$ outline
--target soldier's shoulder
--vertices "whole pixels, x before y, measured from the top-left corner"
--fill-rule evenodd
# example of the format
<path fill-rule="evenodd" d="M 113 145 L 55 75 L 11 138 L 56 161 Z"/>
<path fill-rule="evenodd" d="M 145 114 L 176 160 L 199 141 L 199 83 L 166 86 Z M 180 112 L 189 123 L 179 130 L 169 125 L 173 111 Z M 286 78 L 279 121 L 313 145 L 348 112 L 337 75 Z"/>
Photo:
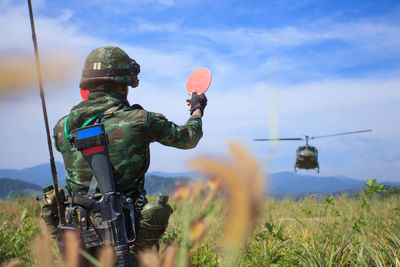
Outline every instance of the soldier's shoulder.
<path fill-rule="evenodd" d="M 166 121 L 168 120 L 164 115 L 160 113 L 152 112 L 148 111 L 147 114 L 148 112 L 148 117 L 151 119 L 166 120 Z"/>
<path fill-rule="evenodd" d="M 143 107 L 138 104 L 134 104 L 134 105 L 115 111 L 111 117 L 115 116 L 117 118 L 125 123 L 133 122 L 137 123 L 139 122 L 143 122 L 147 120 L 147 112 Z"/>
<path fill-rule="evenodd" d="M 56 146 L 59 151 L 59 149 L 57 143 L 59 141 L 64 140 L 65 136 L 65 132 L 64 128 L 66 119 L 67 119 L 68 115 L 66 115 L 59 119 L 55 126 L 54 127 L 53 131 L 53 136 L 56 142 Z"/>
<path fill-rule="evenodd" d="M 141 105 L 137 104 L 133 104 L 133 105 L 129 107 L 124 109 L 124 111 L 140 110 L 144 110 L 144 109 Z"/>
<path fill-rule="evenodd" d="M 54 127 L 55 130 L 61 127 L 62 127 L 62 129 L 64 128 L 64 124 L 66 119 L 67 119 L 68 115 L 64 115 L 66 116 L 61 117 L 58 121 Z"/>
<path fill-rule="evenodd" d="M 133 104 L 132 106 L 122 109 L 121 112 L 126 114 L 126 113 L 130 114 L 129 113 L 133 114 L 135 113 L 146 114 L 147 112 L 141 105 L 137 104 Z"/>
<path fill-rule="evenodd" d="M 123 109 L 123 111 L 127 112 L 135 110 L 145 110 L 141 105 L 137 104 L 134 104 L 131 106 Z"/>

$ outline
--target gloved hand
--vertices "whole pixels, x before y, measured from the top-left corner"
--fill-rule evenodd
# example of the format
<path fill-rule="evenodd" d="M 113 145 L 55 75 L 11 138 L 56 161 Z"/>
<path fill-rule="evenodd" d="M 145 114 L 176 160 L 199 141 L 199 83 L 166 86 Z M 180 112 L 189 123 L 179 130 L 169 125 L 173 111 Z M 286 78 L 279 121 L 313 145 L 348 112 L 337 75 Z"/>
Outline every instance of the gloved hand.
<path fill-rule="evenodd" d="M 190 102 L 190 112 L 191 116 L 192 114 L 196 109 L 200 109 L 202 113 L 203 116 L 204 114 L 204 108 L 206 107 L 207 103 L 207 98 L 204 93 L 199 95 L 195 92 L 193 92 L 192 95 Z"/>

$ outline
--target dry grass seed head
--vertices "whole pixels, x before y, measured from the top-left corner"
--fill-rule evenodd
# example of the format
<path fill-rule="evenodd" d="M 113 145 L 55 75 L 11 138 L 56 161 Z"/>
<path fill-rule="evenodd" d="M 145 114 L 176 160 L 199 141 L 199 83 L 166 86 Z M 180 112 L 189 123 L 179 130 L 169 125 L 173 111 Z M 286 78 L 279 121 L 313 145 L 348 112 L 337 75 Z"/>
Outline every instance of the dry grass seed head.
<path fill-rule="evenodd" d="M 191 203 L 193 203 L 197 201 L 197 200 L 202 198 L 206 190 L 205 185 L 203 181 L 199 180 L 200 181 L 197 181 L 191 185 L 192 191 L 190 198 L 191 198 Z"/>
<path fill-rule="evenodd" d="M 257 161 L 249 151 L 239 144 L 234 142 L 230 142 L 229 146 L 231 154 L 235 162 L 235 167 L 234 167 L 239 174 L 239 176 L 244 186 L 243 190 L 246 190 L 250 196 L 249 200 L 250 204 L 252 224 L 254 224 L 254 219 L 256 218 L 256 214 L 259 208 L 263 201 L 264 185 L 264 175 Z"/>
<path fill-rule="evenodd" d="M 172 194 L 172 200 L 176 201 L 185 200 L 186 200 L 191 196 L 192 190 L 191 186 L 184 184 L 186 185 L 182 185 L 176 188 Z"/>
<path fill-rule="evenodd" d="M 22 265 L 22 263 L 18 260 L 14 259 L 10 261 L 3 266 L 5 267 L 18 267 Z"/>
<path fill-rule="evenodd" d="M 201 213 L 204 213 L 211 201 L 215 199 L 218 193 L 220 192 L 221 188 L 221 182 L 218 178 L 212 177 L 210 177 L 207 182 L 207 185 L 208 193 L 204 201 L 203 202 L 201 209 Z"/>
<path fill-rule="evenodd" d="M 43 221 L 40 221 L 39 227 L 40 231 L 40 233 L 34 240 L 34 251 L 37 264 L 38 267 L 53 267 L 54 265 L 54 259 L 50 242 L 50 235 L 48 231 L 47 227 Z"/>
<path fill-rule="evenodd" d="M 174 266 L 176 256 L 177 252 L 176 247 L 172 245 L 170 246 L 168 246 L 163 254 L 163 256 L 161 262 L 161 267 L 170 267 Z"/>
<path fill-rule="evenodd" d="M 190 226 L 190 236 L 192 240 L 199 240 L 206 232 L 208 227 L 206 222 L 203 220 L 197 220 L 199 221 L 192 222 Z"/>
<path fill-rule="evenodd" d="M 33 85 L 37 83 L 37 76 L 35 63 L 31 57 L 23 57 L 16 55 L 9 55 L 5 56 L 3 55 L 0 59 L 0 97 L 4 95 L 14 95 L 17 93 L 22 93 L 28 91 Z M 60 82 L 67 81 L 73 74 L 73 70 L 79 61 L 76 60 L 80 57 L 71 57 L 71 55 L 59 55 L 56 57 L 53 55 L 47 54 L 42 57 L 42 77 L 48 82 Z M 62 68 L 62 72 L 58 71 Z"/>
<path fill-rule="evenodd" d="M 229 214 L 228 212 L 229 219 L 227 219 L 230 223 L 226 229 L 227 247 L 241 242 L 244 234 L 247 230 L 250 219 L 250 214 L 247 205 L 248 197 L 246 192 L 242 192 L 242 185 L 236 173 L 231 166 L 223 162 L 219 162 L 208 159 L 199 159 L 192 162 L 192 166 L 199 171 L 208 172 L 215 174 L 223 181 L 227 190 L 229 198 Z"/>
<path fill-rule="evenodd" d="M 79 252 L 80 247 L 79 238 L 79 232 L 77 231 L 66 231 L 63 236 L 65 245 L 65 266 L 68 267 L 74 267 L 78 266 L 79 258 L 80 257 Z"/>
<path fill-rule="evenodd" d="M 157 251 L 156 251 L 152 249 L 147 249 L 139 253 L 139 262 L 141 267 L 151 267 L 160 266 L 160 259 L 158 254 Z"/>
<path fill-rule="evenodd" d="M 113 267 L 115 263 L 116 257 L 114 251 L 112 247 L 108 245 L 101 249 L 99 259 L 100 264 L 104 267 Z"/>
<path fill-rule="evenodd" d="M 254 222 L 256 211 L 261 203 L 263 190 L 263 176 L 261 170 L 256 161 L 246 149 L 237 143 L 232 142 L 229 144 L 230 152 L 234 160 L 234 164 L 230 164 L 219 160 L 215 160 L 207 158 L 201 158 L 191 162 L 191 166 L 199 171 L 207 174 L 220 180 L 227 192 L 229 197 L 228 207 L 229 211 L 227 220 L 228 222 L 225 235 L 227 247 L 236 247 L 241 245 L 250 232 L 249 230 Z"/>

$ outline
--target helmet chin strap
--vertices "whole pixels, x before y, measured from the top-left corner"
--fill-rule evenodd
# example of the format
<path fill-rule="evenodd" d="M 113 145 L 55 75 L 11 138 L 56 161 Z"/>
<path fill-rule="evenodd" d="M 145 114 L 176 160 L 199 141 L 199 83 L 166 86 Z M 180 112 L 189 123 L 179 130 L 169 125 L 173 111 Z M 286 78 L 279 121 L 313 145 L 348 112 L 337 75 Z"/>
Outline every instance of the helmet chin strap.
<path fill-rule="evenodd" d="M 120 93 L 127 96 L 129 92 L 129 86 L 127 85 L 123 85 L 125 86 L 121 87 Z"/>
<path fill-rule="evenodd" d="M 122 95 L 123 95 L 127 96 L 129 91 L 129 86 L 124 84 L 115 84 L 111 86 L 111 90 L 116 92 Z"/>

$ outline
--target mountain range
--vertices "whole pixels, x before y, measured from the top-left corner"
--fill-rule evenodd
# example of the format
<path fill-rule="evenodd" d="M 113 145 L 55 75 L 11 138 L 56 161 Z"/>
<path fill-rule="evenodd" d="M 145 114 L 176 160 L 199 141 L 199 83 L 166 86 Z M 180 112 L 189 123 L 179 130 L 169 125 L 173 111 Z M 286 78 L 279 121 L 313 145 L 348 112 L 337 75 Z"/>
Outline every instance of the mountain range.
<path fill-rule="evenodd" d="M 265 192 L 271 195 L 281 196 L 292 195 L 327 194 L 332 193 L 336 194 L 343 191 L 359 191 L 364 185 L 364 181 L 340 176 L 321 176 L 297 174 L 290 172 L 269 173 L 265 188 Z M 37 186 L 33 190 L 46 186 L 52 183 L 50 164 L 42 164 L 32 167 L 18 170 L 14 169 L 0 169 L 0 178 L 6 178 L 17 179 L 20 181 L 15 183 L 15 187 L 25 188 L 29 188 L 32 184 Z M 169 193 L 177 186 L 191 181 L 197 177 L 195 173 L 191 172 L 170 173 L 162 172 L 149 172 L 146 176 L 145 187 L 149 195 L 153 195 L 158 192 Z M 61 187 L 65 186 L 65 169 L 62 163 L 56 162 L 59 184 Z M 0 179 L 0 191 L 3 195 L 0 195 L 1 198 L 6 192 L 2 192 L 7 188 L 12 191 L 10 188 L 10 180 Z M 385 185 L 396 186 L 400 185 L 400 182 L 384 182 Z M 25 187 L 21 183 L 22 181 L 28 183 Z"/>
<path fill-rule="evenodd" d="M 22 197 L 27 198 L 33 198 L 40 194 L 41 190 L 41 187 L 37 185 L 24 181 L 16 179 L 6 178 L 0 178 L 0 199 L 11 199 L 13 198 L 15 194 L 17 194 Z"/>
<path fill-rule="evenodd" d="M 45 163 L 39 165 L 27 168 L 21 169 L 0 169 L 0 178 L 4 177 L 5 178 L 12 178 L 17 179 L 44 187 L 52 184 L 51 168 L 49 163 Z M 65 169 L 63 163 L 57 162 L 54 164 L 56 165 L 58 180 L 61 187 L 65 186 Z"/>

